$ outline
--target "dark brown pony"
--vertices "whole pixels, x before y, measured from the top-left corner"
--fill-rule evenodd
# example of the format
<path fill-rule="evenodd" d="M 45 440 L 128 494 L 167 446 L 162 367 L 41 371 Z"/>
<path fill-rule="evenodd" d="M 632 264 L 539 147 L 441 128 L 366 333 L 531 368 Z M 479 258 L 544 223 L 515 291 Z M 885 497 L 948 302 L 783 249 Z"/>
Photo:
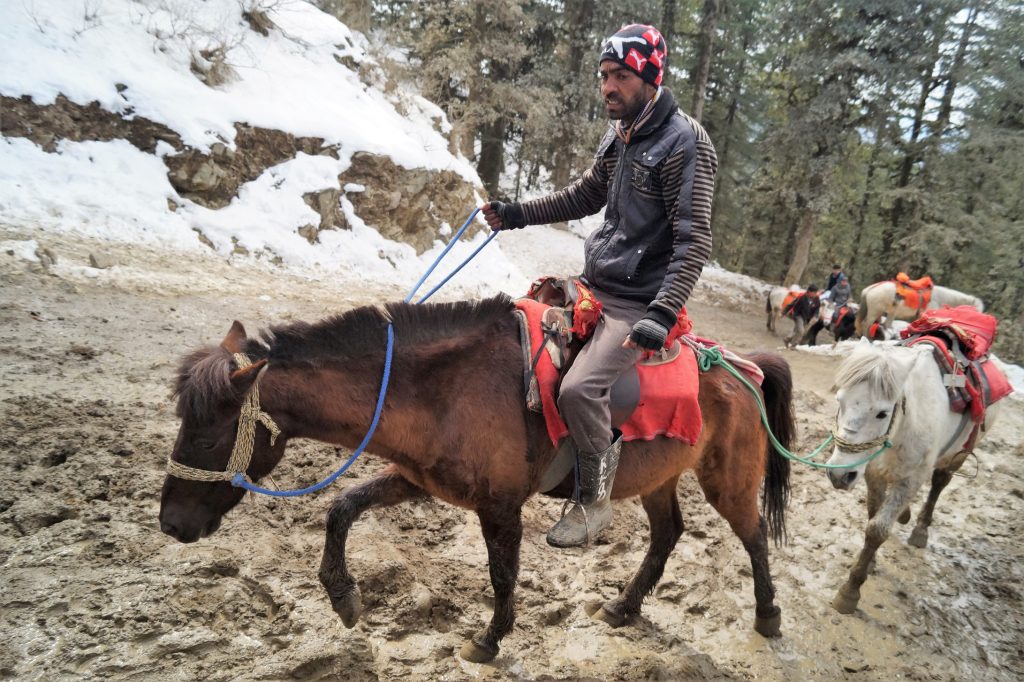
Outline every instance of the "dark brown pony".
<path fill-rule="evenodd" d="M 220 346 L 196 351 L 183 360 L 177 383 L 180 430 L 171 458 L 185 466 L 224 471 L 233 443 L 243 398 L 258 379 L 262 406 L 282 430 L 273 447 L 266 429 L 258 427 L 249 475 L 254 481 L 268 474 L 282 458 L 288 438 L 311 438 L 352 448 L 362 440 L 370 424 L 384 366 L 387 325 L 393 322 L 395 343 L 390 385 L 379 426 L 368 449 L 391 463 L 374 478 L 341 493 L 329 511 L 320 578 L 345 626 L 353 627 L 362 609 L 357 583 L 346 567 L 345 546 L 348 529 L 363 511 L 430 495 L 478 513 L 488 553 L 496 606 L 490 624 L 462 647 L 461 656 L 472 661 L 492 660 L 514 621 L 513 591 L 516 584 L 522 531 L 521 511 L 555 454 L 540 416 L 525 409 L 522 353 L 510 299 L 499 297 L 479 302 L 363 307 L 313 325 L 302 322 L 274 328 L 261 339 L 248 339 L 237 321 Z M 651 543 L 642 565 L 617 598 L 606 603 L 594 616 L 617 627 L 639 612 L 643 598 L 653 590 L 684 527 L 676 492 L 678 479 L 687 468 L 694 471 L 710 503 L 727 520 L 751 557 L 756 604 L 755 629 L 765 636 L 778 636 L 781 620 L 768 567 L 768 536 L 782 540 L 789 487 L 789 463 L 771 450 L 753 393 L 717 366 L 700 376 L 700 403 L 704 420 L 703 434 L 693 447 L 666 438 L 624 444 L 612 495 L 616 499 L 640 496 L 651 526 Z M 244 493 L 226 482 L 197 482 L 168 475 L 163 486 L 160 515 L 161 530 L 186 543 L 212 533 Z M 776 354 L 753 356 L 766 375 L 762 389 L 772 431 L 788 447 L 793 433 L 790 367 Z M 244 351 L 254 363 L 239 370 L 231 354 Z M 764 518 L 758 511 L 758 491 L 764 479 Z M 570 494 L 571 475 L 554 494 Z"/>

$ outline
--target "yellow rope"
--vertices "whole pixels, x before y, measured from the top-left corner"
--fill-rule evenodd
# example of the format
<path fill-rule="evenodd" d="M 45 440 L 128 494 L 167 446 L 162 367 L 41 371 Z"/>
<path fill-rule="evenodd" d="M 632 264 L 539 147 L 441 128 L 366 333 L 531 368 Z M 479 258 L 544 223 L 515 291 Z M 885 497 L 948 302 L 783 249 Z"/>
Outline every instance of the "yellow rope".
<path fill-rule="evenodd" d="M 209 482 L 231 480 L 236 473 L 240 473 L 249 481 L 246 472 L 251 461 L 254 446 L 256 421 L 262 423 L 270 433 L 270 442 L 273 447 L 281 431 L 269 414 L 261 410 L 258 383 L 254 382 L 252 388 L 246 396 L 241 407 L 237 432 L 234 446 L 225 471 L 211 471 L 188 466 L 172 460 L 168 458 L 167 473 L 182 479 Z M 234 358 L 240 370 L 253 364 L 245 354 L 235 353 Z"/>

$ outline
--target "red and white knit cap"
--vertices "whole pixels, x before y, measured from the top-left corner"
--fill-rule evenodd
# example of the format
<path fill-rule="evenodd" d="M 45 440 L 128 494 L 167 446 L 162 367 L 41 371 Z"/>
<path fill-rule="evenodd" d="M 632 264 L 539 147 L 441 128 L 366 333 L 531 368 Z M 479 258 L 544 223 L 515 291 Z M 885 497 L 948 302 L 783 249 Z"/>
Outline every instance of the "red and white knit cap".
<path fill-rule="evenodd" d="M 655 86 L 661 86 L 664 68 L 667 58 L 667 44 L 660 32 L 652 26 L 641 24 L 626 25 L 604 42 L 599 63 L 610 60 L 623 65 L 639 75 L 646 82 Z"/>

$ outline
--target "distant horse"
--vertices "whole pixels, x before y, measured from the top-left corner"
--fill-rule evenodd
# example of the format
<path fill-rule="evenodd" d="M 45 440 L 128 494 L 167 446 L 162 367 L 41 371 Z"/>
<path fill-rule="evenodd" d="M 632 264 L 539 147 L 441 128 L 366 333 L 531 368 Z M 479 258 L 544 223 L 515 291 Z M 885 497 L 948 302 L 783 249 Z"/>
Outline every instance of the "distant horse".
<path fill-rule="evenodd" d="M 834 320 L 836 308 L 830 301 L 824 301 L 821 306 L 819 317 L 806 331 L 801 343 L 808 345 L 817 345 L 817 334 L 826 328 L 832 334 L 835 343 L 852 338 L 855 332 L 855 315 L 857 308 L 857 303 L 851 303 L 841 307 L 845 309 L 844 313 Z"/>
<path fill-rule="evenodd" d="M 886 439 L 893 445 L 866 464 L 829 470 L 829 477 L 835 489 L 850 490 L 863 473 L 868 487 L 867 503 L 868 519 L 864 546 L 850 572 L 847 582 L 838 590 L 832 606 L 841 613 L 850 614 L 857 608 L 861 589 L 879 546 L 888 538 L 893 522 L 907 523 L 911 516 L 909 506 L 918 490 L 930 475 L 931 489 L 909 539 L 911 545 L 922 548 L 927 545 L 928 532 L 937 498 L 968 455 L 963 449 L 972 432 L 973 422 L 952 410 L 939 366 L 926 346 L 909 347 L 870 343 L 864 338 L 838 368 L 835 382 L 839 407 L 836 426 L 837 444 L 828 463 L 833 465 L 856 464 L 880 448 Z M 988 408 L 979 438 L 990 428 L 998 410 L 997 402 Z"/>
<path fill-rule="evenodd" d="M 952 306 L 967 305 L 975 307 L 979 311 L 984 311 L 984 305 L 980 298 L 953 289 L 936 285 L 932 287 L 930 299 L 926 307 L 920 309 L 907 306 L 897 294 L 897 287 L 895 281 L 883 281 L 869 285 L 862 290 L 856 320 L 856 336 L 865 336 L 869 326 L 877 322 L 882 322 L 883 326 L 888 326 L 895 320 L 911 321 L 917 318 L 923 309 L 938 309 L 946 305 Z"/>
<path fill-rule="evenodd" d="M 772 288 L 769 292 L 767 297 L 765 309 L 767 314 L 767 328 L 772 332 L 776 331 L 776 326 L 777 322 L 782 315 L 782 311 L 787 296 L 791 293 L 797 293 L 801 291 L 800 287 L 794 285 L 790 287 L 777 286 Z"/>
<path fill-rule="evenodd" d="M 480 663 L 497 656 L 500 640 L 511 630 L 522 532 L 521 507 L 535 492 L 556 451 L 547 435 L 542 416 L 525 408 L 523 356 L 511 300 L 500 297 L 477 302 L 359 308 L 315 324 L 299 323 L 276 327 L 259 339 L 249 339 L 237 321 L 219 347 L 200 349 L 183 358 L 177 382 L 179 432 L 170 464 L 208 470 L 215 477 L 226 469 L 244 397 L 247 410 L 281 429 L 275 443 L 264 429 L 256 429 L 248 476 L 255 481 L 269 474 L 283 457 L 287 440 L 301 436 L 353 448 L 367 431 L 383 368 L 388 324 L 393 323 L 395 346 L 387 398 L 370 449 L 391 464 L 369 481 L 343 491 L 329 510 L 320 578 L 345 626 L 353 627 L 362 610 L 360 591 L 346 564 L 345 547 L 348 530 L 363 511 L 430 495 L 477 512 L 486 544 L 495 602 L 491 623 L 462 647 L 461 656 Z M 753 392 L 718 366 L 699 375 L 703 433 L 693 447 L 667 438 L 624 443 L 612 497 L 618 499 L 640 496 L 651 527 L 650 546 L 639 570 L 616 598 L 606 602 L 594 616 L 616 627 L 639 613 L 643 599 L 653 590 L 684 527 L 676 493 L 678 478 L 693 469 L 709 503 L 726 519 L 750 556 L 756 605 L 754 627 L 763 636 L 778 636 L 781 622 L 768 565 L 768 535 L 778 542 L 785 536 L 785 508 L 789 491 L 789 464 L 770 447 Z M 222 480 L 210 482 L 180 479 L 170 467 L 161 498 L 160 529 L 180 541 L 189 543 L 214 532 L 245 492 Z M 771 429 L 784 444 L 794 435 L 790 366 L 776 353 L 751 356 L 765 374 L 762 390 Z M 552 495 L 570 497 L 573 477 L 571 472 Z M 758 508 L 758 491 L 764 479 L 763 517 Z"/>

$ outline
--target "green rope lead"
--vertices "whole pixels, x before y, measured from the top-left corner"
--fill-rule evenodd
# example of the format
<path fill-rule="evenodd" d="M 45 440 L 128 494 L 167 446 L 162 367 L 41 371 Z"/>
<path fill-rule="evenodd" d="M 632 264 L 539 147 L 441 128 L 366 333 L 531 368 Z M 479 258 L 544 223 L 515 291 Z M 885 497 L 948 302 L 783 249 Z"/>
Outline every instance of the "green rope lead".
<path fill-rule="evenodd" d="M 770 442 L 778 453 L 789 460 L 797 461 L 815 468 L 828 469 L 850 469 L 858 467 L 870 461 L 893 445 L 887 438 L 879 449 L 862 460 L 852 464 L 832 464 L 815 462 L 811 459 L 821 453 L 835 438 L 834 434 L 830 434 L 826 440 L 806 457 L 802 457 L 792 452 L 780 443 L 772 432 L 768 422 L 766 411 L 758 390 L 734 367 L 725 358 L 719 347 L 706 348 L 700 346 L 697 358 L 698 367 L 703 372 L 709 371 L 713 365 L 719 365 L 745 385 L 755 397 L 762 421 L 767 431 Z"/>

